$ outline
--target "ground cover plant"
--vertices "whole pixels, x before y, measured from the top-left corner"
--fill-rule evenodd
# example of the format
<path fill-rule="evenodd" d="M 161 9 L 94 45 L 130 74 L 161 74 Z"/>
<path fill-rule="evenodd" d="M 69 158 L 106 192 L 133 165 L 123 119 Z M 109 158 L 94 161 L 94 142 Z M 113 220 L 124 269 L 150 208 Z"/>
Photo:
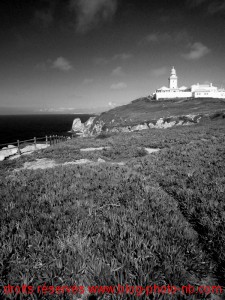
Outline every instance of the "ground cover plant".
<path fill-rule="evenodd" d="M 104 122 L 105 126 L 109 128 L 116 126 L 131 126 L 148 122 L 156 121 L 160 118 L 172 118 L 176 116 L 193 115 L 212 114 L 217 111 L 224 111 L 225 107 L 225 102 L 221 99 L 206 98 L 202 99 L 192 99 L 190 102 L 190 99 L 177 99 L 153 101 L 148 98 L 142 98 L 125 105 L 116 107 L 108 111 L 103 113 L 95 119 L 94 123 L 99 122 Z"/>
<path fill-rule="evenodd" d="M 205 280 L 216 281 L 213 277 L 213 265 L 198 245 L 198 236 L 179 211 L 176 202 L 155 184 L 150 182 L 145 182 L 145 178 L 139 174 L 135 174 L 126 168 L 116 167 L 101 166 L 58 168 L 36 172 L 27 170 L 21 172 L 20 176 L 12 175 L 1 185 L 2 191 L 1 209 L 4 213 L 1 218 L 1 237 L 2 245 L 1 261 L 4 262 L 1 272 L 1 277 L 5 286 L 9 282 L 19 286 L 25 281 L 38 285 L 45 283 L 49 285 L 55 285 L 64 284 L 71 285 L 76 282 L 80 285 L 86 284 L 115 285 L 119 278 L 132 285 L 140 285 L 145 286 L 150 283 L 165 284 L 172 283 L 178 285 L 191 283 L 200 285 Z M 21 278 L 21 274 L 26 274 L 26 278 Z M 18 193 L 14 193 L 16 187 Z"/>
<path fill-rule="evenodd" d="M 108 285 L 127 284 L 144 286 L 154 284 L 162 285 L 170 284 L 178 286 L 191 284 L 195 286 L 204 285 L 223 285 L 224 281 L 225 207 L 224 191 L 225 187 L 225 153 L 224 120 L 218 120 L 210 123 L 173 128 L 166 130 L 147 130 L 135 133 L 114 135 L 101 139 L 97 138 L 72 140 L 19 159 L 15 161 L 7 161 L 0 165 L 0 249 L 0 288 L 8 284 L 21 286 L 25 283 L 36 286 L 44 284 L 49 285 Z M 96 160 L 99 156 L 107 161 L 126 161 L 126 166 L 111 165 L 106 162 L 93 165 L 60 166 L 52 169 L 12 171 L 15 167 L 21 166 L 25 161 L 44 157 L 52 158 L 60 162 L 83 158 Z M 177 299 L 217 299 L 212 295 L 177 295 Z M 111 148 L 96 152 L 79 152 L 81 148 L 111 146 Z M 58 295 L 46 296 L 34 293 L 32 299 L 59 299 Z M 162 148 L 159 152 L 149 155 L 144 152 L 144 147 Z M 12 294 L 7 296 L 2 294 L 3 299 L 21 299 L 21 295 Z M 175 299 L 168 295 L 154 295 L 154 299 Z M 60 295 L 60 299 L 72 299 L 70 295 Z M 126 299 L 137 299 L 131 295 L 126 295 Z M 110 295 L 110 299 L 119 299 L 114 295 Z M 145 299 L 144 293 L 138 299 Z M 108 294 L 101 297 L 108 300 Z"/>

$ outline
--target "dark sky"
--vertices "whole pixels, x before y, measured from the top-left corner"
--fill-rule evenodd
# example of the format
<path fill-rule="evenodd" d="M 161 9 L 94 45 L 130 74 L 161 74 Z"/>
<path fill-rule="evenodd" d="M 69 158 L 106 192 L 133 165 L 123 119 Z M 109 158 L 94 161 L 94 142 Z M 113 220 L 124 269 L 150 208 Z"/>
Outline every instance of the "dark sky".
<path fill-rule="evenodd" d="M 184 85 L 188 86 L 195 83 L 213 82 L 218 87 L 225 86 L 225 0 L 96 0 L 1 0 L 0 5 L 0 63 L 1 67 L 0 76 L 0 107 L 41 108 L 50 108 L 54 110 L 61 108 L 84 108 L 119 105 L 127 103 L 136 98 L 151 94 L 155 89 L 167 84 L 167 80 L 172 66 L 176 67 L 179 86 Z"/>

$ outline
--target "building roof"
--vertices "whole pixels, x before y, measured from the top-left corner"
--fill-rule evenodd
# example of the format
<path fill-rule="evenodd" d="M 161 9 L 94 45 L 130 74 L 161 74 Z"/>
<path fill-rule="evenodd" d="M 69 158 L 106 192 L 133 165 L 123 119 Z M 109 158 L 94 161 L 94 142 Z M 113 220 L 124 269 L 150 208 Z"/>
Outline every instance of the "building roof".
<path fill-rule="evenodd" d="M 191 86 L 202 88 L 210 88 L 208 87 L 213 88 L 217 88 L 210 83 L 211 84 L 201 84 L 197 83 L 199 84 L 194 84 Z"/>

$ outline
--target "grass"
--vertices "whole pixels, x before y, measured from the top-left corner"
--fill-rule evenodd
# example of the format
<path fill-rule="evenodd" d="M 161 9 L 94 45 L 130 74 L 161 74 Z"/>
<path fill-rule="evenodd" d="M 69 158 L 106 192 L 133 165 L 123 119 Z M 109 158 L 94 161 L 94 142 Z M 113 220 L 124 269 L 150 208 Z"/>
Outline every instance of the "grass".
<path fill-rule="evenodd" d="M 202 115 L 211 114 L 225 110 L 225 101 L 221 99 L 212 99 L 208 98 L 200 99 L 193 99 L 189 100 L 183 99 L 175 99 L 167 100 L 153 101 L 147 98 L 141 98 L 134 101 L 127 105 L 120 106 L 103 113 L 98 117 L 95 120 L 94 124 L 100 121 L 104 123 L 104 127 L 109 129 L 113 127 L 120 126 L 131 126 L 148 122 L 154 123 L 161 118 L 179 117 L 183 115 L 198 115 L 198 114 Z"/>
<path fill-rule="evenodd" d="M 105 136 L 101 138 L 79 138 L 60 144 L 13 161 L 6 161 L 1 164 L 0 183 L 1 198 L 0 203 L 0 278 L 2 286 L 9 284 L 22 286 L 26 282 L 36 287 L 43 284 L 50 285 L 110 285 L 125 284 L 146 286 L 154 284 L 163 285 L 171 284 L 176 286 L 189 285 L 223 285 L 225 278 L 224 274 L 225 214 L 225 138 L 224 133 L 225 119 L 216 119 L 212 122 L 163 130 L 144 130 L 140 132 Z M 62 166 L 44 170 L 25 170 L 13 174 L 12 169 L 22 166 L 24 162 L 44 157 L 51 158 L 59 162 L 63 162 L 83 158 L 95 160 L 99 157 L 108 161 L 126 161 L 125 166 L 107 164 Z M 81 148 L 110 146 L 110 149 L 93 152 L 79 152 Z M 161 151 L 147 156 L 144 147 L 162 148 Z M 214 299 L 211 295 L 197 295 L 191 296 L 191 299 Z M 155 295 L 155 299 L 171 299 L 170 295 Z M 9 296 L 3 295 L 4 299 L 16 299 L 16 294 Z M 46 299 L 58 299 L 58 295 L 47 295 Z M 45 298 L 37 293 L 33 294 L 34 299 Z M 189 295 L 176 295 L 182 299 L 190 299 Z M 59 299 L 73 299 L 65 294 Z M 135 299 L 130 294 L 125 299 Z M 119 299 L 115 295 L 111 295 L 111 299 Z M 146 299 L 144 294 L 137 299 Z"/>

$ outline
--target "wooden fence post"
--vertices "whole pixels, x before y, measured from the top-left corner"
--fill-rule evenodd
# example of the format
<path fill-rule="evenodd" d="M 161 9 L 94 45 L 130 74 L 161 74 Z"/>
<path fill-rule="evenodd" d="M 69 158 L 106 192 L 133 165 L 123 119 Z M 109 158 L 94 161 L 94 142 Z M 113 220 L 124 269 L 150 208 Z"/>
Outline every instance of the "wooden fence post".
<path fill-rule="evenodd" d="M 20 147 L 20 143 L 18 139 L 17 141 L 18 153 L 20 156 L 21 154 Z"/>
<path fill-rule="evenodd" d="M 36 150 L 37 148 L 36 141 L 36 137 L 34 137 L 34 146 Z"/>
<path fill-rule="evenodd" d="M 48 143 L 48 136 L 46 134 L 46 146 Z"/>

